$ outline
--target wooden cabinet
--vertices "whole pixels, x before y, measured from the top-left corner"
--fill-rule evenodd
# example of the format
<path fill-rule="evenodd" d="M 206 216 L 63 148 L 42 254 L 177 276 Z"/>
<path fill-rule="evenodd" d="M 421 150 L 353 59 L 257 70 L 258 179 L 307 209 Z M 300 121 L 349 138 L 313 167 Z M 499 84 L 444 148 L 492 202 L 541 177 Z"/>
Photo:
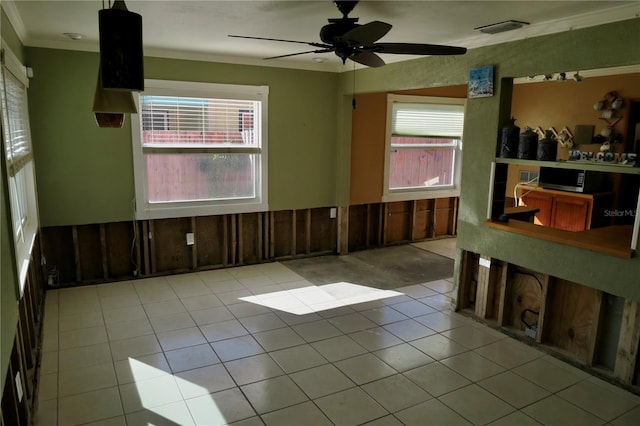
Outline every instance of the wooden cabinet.
<path fill-rule="evenodd" d="M 607 219 L 606 210 L 610 205 L 612 198 L 612 193 L 584 194 L 552 190 L 529 186 L 521 186 L 520 199 L 522 205 L 538 208 L 539 212 L 535 215 L 535 224 L 572 231 L 584 231 L 596 226 L 606 225 Z"/>

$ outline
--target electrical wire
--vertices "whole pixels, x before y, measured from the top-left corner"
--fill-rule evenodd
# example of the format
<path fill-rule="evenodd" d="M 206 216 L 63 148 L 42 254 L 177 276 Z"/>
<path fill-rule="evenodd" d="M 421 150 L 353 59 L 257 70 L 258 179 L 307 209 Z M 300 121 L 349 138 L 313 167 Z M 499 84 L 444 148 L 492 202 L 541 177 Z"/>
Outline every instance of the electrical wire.
<path fill-rule="evenodd" d="M 525 182 L 519 182 L 514 185 L 514 194 L 515 206 L 516 208 L 519 204 L 519 200 L 526 195 L 531 192 L 531 190 L 526 192 L 519 197 L 517 195 L 517 191 L 519 186 L 523 185 L 527 185 L 535 182 L 539 179 L 537 177 Z"/>
<path fill-rule="evenodd" d="M 532 329 L 535 324 L 528 323 L 525 319 L 525 314 L 528 312 L 534 315 L 539 316 L 539 312 L 529 308 L 525 308 L 520 315 L 520 320 L 527 328 Z M 513 272 L 515 273 L 532 277 L 535 279 L 539 286 L 541 291 L 541 297 L 543 290 L 543 285 L 539 278 L 535 274 L 521 270 L 517 270 Z"/>

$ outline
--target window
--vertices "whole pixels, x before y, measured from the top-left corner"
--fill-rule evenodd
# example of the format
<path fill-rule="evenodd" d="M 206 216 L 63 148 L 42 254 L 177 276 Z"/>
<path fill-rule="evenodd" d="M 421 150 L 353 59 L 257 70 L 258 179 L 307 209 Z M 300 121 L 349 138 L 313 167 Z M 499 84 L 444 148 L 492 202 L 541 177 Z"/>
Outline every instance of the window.
<path fill-rule="evenodd" d="M 268 86 L 246 86 L 147 80 L 144 93 L 138 96 L 138 114 L 132 114 L 132 127 L 134 146 L 134 163 L 136 183 L 136 215 L 138 219 L 178 217 L 268 210 L 266 185 L 267 167 L 267 108 Z"/>
<path fill-rule="evenodd" d="M 453 98 L 441 98 L 413 96 L 388 95 L 387 136 L 385 167 L 385 185 L 383 193 L 383 201 L 397 201 L 424 198 L 432 198 L 458 196 L 465 100 Z"/>
<path fill-rule="evenodd" d="M 10 212 L 13 228 L 17 270 L 19 274 L 20 292 L 23 288 L 38 225 L 36 194 L 36 188 L 30 137 L 27 94 L 28 80 L 26 76 L 26 69 L 9 49 L 4 49 L 4 60 L 0 72 L 0 84 L 3 136 L 3 141 L 7 171 L 7 183 L 9 195 Z"/>

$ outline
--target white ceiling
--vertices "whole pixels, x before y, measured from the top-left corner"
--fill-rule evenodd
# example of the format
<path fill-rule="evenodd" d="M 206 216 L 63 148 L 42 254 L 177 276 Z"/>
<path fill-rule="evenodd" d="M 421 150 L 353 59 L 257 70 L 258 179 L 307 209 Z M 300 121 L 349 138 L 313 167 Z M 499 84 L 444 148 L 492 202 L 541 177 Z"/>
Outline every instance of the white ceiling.
<path fill-rule="evenodd" d="M 346 71 L 354 68 L 351 61 L 345 67 L 333 53 L 300 55 L 285 59 L 265 61 L 261 58 L 314 49 L 298 44 L 228 38 L 229 34 L 296 40 L 308 42 L 320 42 L 319 31 L 329 18 L 339 18 L 341 14 L 330 0 L 248 1 L 126 0 L 128 9 L 142 15 L 144 55 L 333 71 Z M 470 48 L 628 19 L 640 16 L 640 1 L 528 1 L 522 0 L 500 1 L 386 1 L 366 0 L 359 3 L 350 16 L 359 18 L 360 25 L 375 20 L 391 23 L 394 27 L 381 41 L 444 44 Z M 108 1 L 2 0 L 2 4 L 24 45 L 90 51 L 98 51 L 98 12 Z M 510 19 L 530 22 L 525 28 L 495 35 L 480 34 L 474 28 Z M 404 55 L 381 55 L 387 63 L 414 58 Z M 63 34 L 68 32 L 83 34 L 82 40 L 72 41 Z M 315 63 L 312 58 L 325 57 L 326 63 Z"/>

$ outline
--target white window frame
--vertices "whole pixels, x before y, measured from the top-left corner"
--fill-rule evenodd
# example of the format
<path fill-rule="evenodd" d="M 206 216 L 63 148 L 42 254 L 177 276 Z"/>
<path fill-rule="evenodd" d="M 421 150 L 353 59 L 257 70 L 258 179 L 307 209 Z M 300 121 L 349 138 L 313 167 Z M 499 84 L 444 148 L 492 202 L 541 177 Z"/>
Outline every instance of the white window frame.
<path fill-rule="evenodd" d="M 398 189 L 389 189 L 390 167 L 390 155 L 392 151 L 391 141 L 392 137 L 393 103 L 414 103 L 456 105 L 461 105 L 466 108 L 466 98 L 432 97 L 424 96 L 387 94 L 387 99 L 386 134 L 383 191 L 382 202 L 406 201 L 420 199 L 428 199 L 452 197 L 458 197 L 460 194 L 460 179 L 462 160 L 462 137 L 454 148 L 454 160 L 453 183 L 451 186 L 434 188 L 426 187 L 418 189 L 414 188 Z M 425 149 L 424 145 L 411 146 L 407 144 L 406 148 Z M 438 145 L 432 145 L 427 148 L 442 148 Z"/>
<path fill-rule="evenodd" d="M 23 103 L 19 106 L 23 128 L 24 136 L 26 142 L 28 154 L 21 153 L 22 157 L 10 155 L 6 159 L 7 168 L 6 180 L 10 206 L 8 213 L 10 214 L 14 236 L 15 260 L 18 274 L 20 298 L 22 296 L 31 259 L 31 255 L 39 226 L 35 172 L 32 151 L 30 125 L 28 113 L 28 94 L 29 80 L 27 76 L 27 69 L 20 61 L 6 44 L 2 41 L 3 60 L 2 69 L 4 85 L 0 88 L 3 92 L 2 119 L 2 136 L 3 144 L 2 149 L 6 151 L 7 145 L 11 151 L 10 134 L 16 131 L 14 121 L 9 119 L 8 112 L 6 88 L 8 84 L 7 79 L 14 78 L 21 86 Z"/>
<path fill-rule="evenodd" d="M 144 92 L 134 96 L 138 110 L 138 114 L 131 114 L 131 122 L 136 201 L 135 218 L 139 220 L 255 212 L 268 211 L 268 180 L 267 168 L 268 162 L 268 86 L 256 86 L 190 82 L 146 79 Z M 244 148 L 236 146 L 186 146 L 178 149 L 183 153 L 195 154 L 202 153 L 227 153 L 253 151 L 258 159 L 255 174 L 255 188 L 256 194 L 255 198 L 241 199 L 211 200 L 157 203 L 150 203 L 147 191 L 147 178 L 145 152 L 157 151 L 163 148 L 143 148 L 140 97 L 144 95 L 206 98 L 260 101 L 261 126 L 258 144 Z"/>

